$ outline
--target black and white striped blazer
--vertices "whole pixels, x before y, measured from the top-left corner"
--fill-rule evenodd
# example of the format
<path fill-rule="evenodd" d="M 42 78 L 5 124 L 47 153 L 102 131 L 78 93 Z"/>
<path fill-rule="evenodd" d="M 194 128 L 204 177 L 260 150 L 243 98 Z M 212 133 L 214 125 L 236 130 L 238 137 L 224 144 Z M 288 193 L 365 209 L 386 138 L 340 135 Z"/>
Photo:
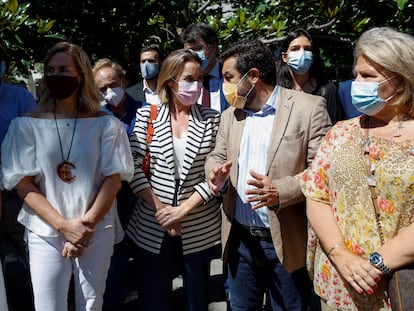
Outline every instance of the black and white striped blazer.
<path fill-rule="evenodd" d="M 190 109 L 189 123 L 184 162 L 177 189 L 177 201 L 179 206 L 181 201 L 190 197 L 196 190 L 204 200 L 204 204 L 193 210 L 182 223 L 183 230 L 182 241 L 184 255 L 204 250 L 220 242 L 221 217 L 216 198 L 212 195 L 205 177 L 204 168 L 206 156 L 213 150 L 220 120 L 219 112 L 195 103 Z M 150 109 L 148 105 L 137 110 L 135 127 L 130 139 L 135 168 L 134 177 L 130 184 L 133 192 L 137 194 L 145 188 L 150 187 L 163 204 L 173 205 L 174 197 L 176 192 L 174 150 L 169 105 L 162 104 L 157 107 L 157 117 L 153 122 L 154 132 L 153 139 L 149 146 L 151 159 L 149 180 L 144 174 L 141 168 L 147 147 L 146 136 Z M 155 210 L 139 197 L 127 228 L 127 233 L 138 246 L 148 251 L 158 254 L 161 246 L 165 231 L 155 219 Z"/>

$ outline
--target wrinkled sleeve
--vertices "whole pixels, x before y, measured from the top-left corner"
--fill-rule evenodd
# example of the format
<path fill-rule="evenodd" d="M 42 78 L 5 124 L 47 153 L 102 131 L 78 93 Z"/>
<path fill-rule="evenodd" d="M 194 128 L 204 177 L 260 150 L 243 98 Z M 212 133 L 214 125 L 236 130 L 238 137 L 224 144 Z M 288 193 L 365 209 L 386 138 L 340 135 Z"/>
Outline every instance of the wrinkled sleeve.
<path fill-rule="evenodd" d="M 35 141 L 32 130 L 30 127 L 29 123 L 25 122 L 25 118 L 19 117 L 12 121 L 1 147 L 1 155 L 3 182 L 4 189 L 10 190 L 17 186 L 17 185 L 21 179 L 27 176 L 37 176 L 41 174 L 40 166 L 36 158 L 36 150 L 34 142 Z"/>
<path fill-rule="evenodd" d="M 320 202 L 329 203 L 330 199 L 329 179 L 328 177 L 331 165 L 332 140 L 333 130 L 331 129 L 326 135 L 317 152 L 316 155 L 311 164 L 306 170 L 297 176 L 301 185 L 302 191 L 306 197 Z"/>
<path fill-rule="evenodd" d="M 202 182 L 196 185 L 195 184 L 194 190 L 198 192 L 203 199 L 204 202 L 206 202 L 212 198 L 213 194 L 212 194 L 208 183 L 206 179 L 206 177 Z M 220 121 L 220 114 L 217 114 L 214 118 L 210 118 L 211 130 L 212 131 L 211 138 L 211 143 L 212 149 L 214 149 L 215 143 Z"/>
<path fill-rule="evenodd" d="M 101 167 L 102 176 L 109 176 L 118 173 L 121 175 L 121 179 L 129 182 L 133 176 L 133 164 L 132 155 L 128 138 L 125 130 L 119 121 L 113 117 L 108 117 L 108 122 L 105 126 L 103 137 L 102 148 L 101 152 L 102 156 Z"/>
<path fill-rule="evenodd" d="M 207 179 L 211 171 L 216 167 L 223 164 L 227 161 L 227 149 L 228 133 L 228 129 L 231 128 L 230 120 L 233 114 L 234 109 L 230 108 L 222 112 L 217 134 L 215 140 L 215 146 L 212 152 L 207 155 L 205 166 L 205 175 Z"/>

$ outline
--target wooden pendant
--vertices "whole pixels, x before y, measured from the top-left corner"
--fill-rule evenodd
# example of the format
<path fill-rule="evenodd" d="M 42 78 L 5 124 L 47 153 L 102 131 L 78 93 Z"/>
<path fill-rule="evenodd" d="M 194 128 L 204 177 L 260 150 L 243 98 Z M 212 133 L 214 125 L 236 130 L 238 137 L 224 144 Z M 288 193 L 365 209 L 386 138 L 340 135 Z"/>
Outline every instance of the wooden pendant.
<path fill-rule="evenodd" d="M 57 168 L 57 173 L 61 180 L 62 180 L 65 182 L 72 182 L 76 180 L 76 176 L 72 175 L 72 171 L 70 170 L 74 170 L 77 168 L 76 167 L 73 163 L 66 161 L 64 161 L 60 163 Z"/>

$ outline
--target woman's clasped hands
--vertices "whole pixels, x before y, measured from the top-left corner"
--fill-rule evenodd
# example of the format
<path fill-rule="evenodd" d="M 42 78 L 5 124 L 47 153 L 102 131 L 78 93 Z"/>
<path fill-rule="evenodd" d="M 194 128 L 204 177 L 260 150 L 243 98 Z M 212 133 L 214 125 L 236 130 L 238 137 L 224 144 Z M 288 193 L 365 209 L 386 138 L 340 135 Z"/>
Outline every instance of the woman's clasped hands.
<path fill-rule="evenodd" d="M 180 236 L 182 233 L 182 226 L 180 222 L 186 215 L 180 205 L 175 207 L 168 205 L 164 205 L 164 207 L 157 210 L 155 216 L 160 225 L 166 230 L 170 236 Z"/>
<path fill-rule="evenodd" d="M 80 257 L 88 246 L 93 236 L 93 226 L 85 220 L 79 219 L 73 219 L 65 221 L 64 226 L 59 230 L 63 235 L 66 239 L 62 252 L 62 256 L 71 259 Z"/>

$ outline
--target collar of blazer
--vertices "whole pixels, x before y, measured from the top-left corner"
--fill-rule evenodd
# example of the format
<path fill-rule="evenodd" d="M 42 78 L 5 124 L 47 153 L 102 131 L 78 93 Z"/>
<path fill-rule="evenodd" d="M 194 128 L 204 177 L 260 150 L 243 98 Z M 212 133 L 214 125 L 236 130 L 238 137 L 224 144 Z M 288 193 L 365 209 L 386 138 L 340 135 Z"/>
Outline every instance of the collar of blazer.
<path fill-rule="evenodd" d="M 272 144 L 270 144 L 268 151 L 268 155 L 266 167 L 266 172 L 267 174 L 279 148 L 281 143 L 282 138 L 285 134 L 291 115 L 292 110 L 294 103 L 294 98 L 291 93 L 290 90 L 282 87 L 280 87 L 278 96 L 277 100 L 276 113 L 271 135 L 272 139 Z"/>
<path fill-rule="evenodd" d="M 168 105 L 162 104 L 156 118 L 153 123 L 154 131 L 154 136 L 153 140 L 157 140 L 160 148 L 160 157 L 164 158 L 169 170 L 170 177 L 174 179 L 175 173 L 174 148 L 172 135 L 171 132 L 171 125 L 170 110 Z M 180 183 L 182 183 L 190 168 L 195 158 L 198 153 L 202 143 L 206 136 L 199 133 L 205 133 L 205 129 L 207 125 L 206 119 L 204 120 L 202 111 L 196 103 L 190 108 L 187 141 L 184 162 L 185 163 L 180 178 Z"/>

